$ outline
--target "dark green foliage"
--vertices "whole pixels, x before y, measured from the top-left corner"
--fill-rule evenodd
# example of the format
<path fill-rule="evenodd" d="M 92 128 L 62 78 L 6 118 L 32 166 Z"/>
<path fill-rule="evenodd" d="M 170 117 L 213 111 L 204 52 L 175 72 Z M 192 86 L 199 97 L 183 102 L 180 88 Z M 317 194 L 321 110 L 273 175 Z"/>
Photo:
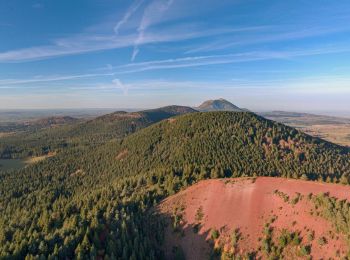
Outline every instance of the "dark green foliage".
<path fill-rule="evenodd" d="M 211 232 L 211 237 L 213 240 L 218 239 L 220 235 L 218 230 L 216 229 L 212 229 Z"/>
<path fill-rule="evenodd" d="M 49 185 L 50 189 L 42 188 L 38 194 L 37 192 L 10 198 L 7 196 L 1 199 L 2 206 L 6 203 L 6 207 L 1 209 L 0 238 L 0 258 L 11 255 L 21 258 L 27 255 L 41 255 L 52 256 L 56 255 L 61 258 L 77 256 L 85 260 L 89 255 L 112 256 L 129 258 L 135 254 L 135 259 L 158 259 L 162 256 L 161 252 L 157 249 L 163 240 L 163 222 L 156 217 L 146 211 L 170 191 L 163 188 L 162 182 L 154 185 L 147 185 L 152 182 L 152 178 L 168 181 L 168 173 L 153 173 L 152 177 L 146 178 L 144 184 L 139 181 L 143 176 L 138 176 L 112 180 L 107 184 L 94 186 L 93 190 L 82 187 L 70 192 L 64 188 L 64 184 L 60 187 L 53 185 Z M 72 177 L 69 185 L 78 185 L 82 182 L 78 178 Z"/>
<path fill-rule="evenodd" d="M 197 210 L 196 212 L 195 219 L 196 222 L 201 222 L 203 219 L 204 215 L 203 211 L 203 207 L 201 205 Z"/>
<path fill-rule="evenodd" d="M 295 197 L 289 202 L 293 205 L 294 205 L 298 203 L 302 198 L 302 197 L 300 193 L 297 193 Z"/>
<path fill-rule="evenodd" d="M 173 250 L 174 256 L 174 260 L 184 260 L 186 259 L 183 251 L 181 247 L 174 247 Z"/>
<path fill-rule="evenodd" d="M 275 194 L 284 200 L 284 202 L 289 202 L 289 196 L 283 192 L 276 190 L 275 189 L 274 194 Z"/>
<path fill-rule="evenodd" d="M 266 120 L 251 113 L 209 112 L 184 115 L 176 118 L 176 124 L 165 121 L 142 130 L 126 138 L 121 145 L 120 150 L 128 150 L 128 157 L 120 163 L 115 163 L 116 168 L 130 174 L 138 170 L 147 171 L 158 167 L 173 168 L 184 172 L 186 167 L 196 168 L 203 177 L 210 176 L 215 177 L 264 176 L 279 176 L 300 178 L 304 173 L 310 179 L 317 179 L 320 175 L 324 178 L 331 176 L 334 183 L 344 175 L 348 175 L 350 170 L 349 165 L 350 155 L 349 150 L 309 136 L 288 127 Z M 288 142 L 289 146 L 279 145 Z M 302 152 L 304 159 L 299 159 Z M 110 149 L 116 150 L 118 148 L 114 147 Z"/>
<path fill-rule="evenodd" d="M 120 112 L 85 122 L 53 128 L 43 129 L 31 132 L 20 133 L 16 135 L 0 139 L 0 158 L 21 158 L 33 156 L 41 156 L 53 151 L 60 152 L 67 149 L 67 148 L 80 146 L 94 146 L 102 144 L 114 138 L 118 138 L 125 137 L 126 135 L 151 124 L 151 122 L 145 118 L 134 118 L 123 116 L 124 114 Z"/>
<path fill-rule="evenodd" d="M 97 146 L 116 138 L 122 138 L 140 129 L 173 116 L 182 114 L 196 112 L 196 111 L 188 107 L 176 106 L 168 106 L 168 107 L 129 113 L 122 111 L 109 114 L 84 122 L 79 122 L 52 128 L 36 128 L 27 130 L 19 134 L 5 138 L 0 138 L 0 158 L 22 158 L 30 156 L 37 156 L 44 155 L 51 151 L 55 151 L 60 152 L 68 147 L 87 146 Z"/>
<path fill-rule="evenodd" d="M 282 229 L 279 236 L 277 238 L 277 243 L 275 243 L 274 234 L 274 228 L 269 224 L 271 223 L 266 223 L 264 229 L 264 237 L 262 240 L 262 251 L 267 259 L 283 259 L 283 255 L 284 251 L 287 247 L 299 247 L 301 243 L 301 238 L 297 232 L 290 232 L 286 229 Z M 301 245 L 301 255 L 308 255 L 311 249 L 309 246 Z"/>
<path fill-rule="evenodd" d="M 103 126 L 99 123 L 89 122 L 94 126 L 88 130 L 81 124 L 78 129 L 67 125 L 67 131 L 60 128 L 40 131 L 22 139 L 2 139 L 16 142 L 0 144 L 2 153 L 11 157 L 21 157 L 30 154 L 41 154 L 45 151 L 60 149 L 59 153 L 53 157 L 20 170 L 0 173 L 0 258 L 12 257 L 21 259 L 26 256 L 76 259 L 84 259 L 98 257 L 126 259 L 161 259 L 163 255 L 159 249 L 163 240 L 164 222 L 150 210 L 160 200 L 202 179 L 222 177 L 255 176 L 271 176 L 300 177 L 305 173 L 310 179 L 329 178 L 334 182 L 339 181 L 342 175 L 349 176 L 349 153 L 347 149 L 308 136 L 288 127 L 269 121 L 250 113 L 215 112 L 191 114 L 177 117 L 172 121 L 167 120 L 134 133 L 138 129 L 165 116 L 157 111 L 149 121 L 140 121 L 129 118 L 117 125 L 108 123 L 113 114 L 106 118 L 101 118 L 108 124 Z M 273 252 L 278 247 L 272 247 L 271 241 L 266 240 L 266 251 Z M 289 143 L 289 147 L 280 145 L 281 140 Z M 122 140 L 117 138 L 123 137 L 132 134 Z M 177 226 L 181 219 L 176 219 Z"/>
<path fill-rule="evenodd" d="M 310 231 L 312 232 L 308 233 L 307 238 L 309 242 L 312 242 L 313 241 L 315 236 L 315 232 L 314 231 Z"/>
<path fill-rule="evenodd" d="M 311 252 L 311 246 L 309 245 L 305 245 L 307 246 L 302 246 L 300 250 L 300 254 L 303 256 L 306 256 L 310 254 Z"/>
<path fill-rule="evenodd" d="M 322 246 L 323 245 L 327 244 L 327 241 L 325 237 L 320 237 L 317 242 L 318 242 L 318 244 Z"/>
<path fill-rule="evenodd" d="M 234 250 L 237 246 L 237 244 L 238 242 L 241 237 L 241 233 L 239 228 L 238 228 L 234 230 L 231 235 L 231 245 Z"/>
<path fill-rule="evenodd" d="M 345 200 L 341 200 L 330 196 L 326 193 L 327 194 L 312 195 L 311 200 L 315 207 L 317 214 L 330 221 L 333 225 L 338 233 L 342 233 L 348 237 L 348 243 L 350 244 L 349 236 L 350 232 L 350 217 L 349 213 L 350 209 L 350 203 Z M 318 241 L 318 243 L 323 245 L 327 243 L 326 239 L 322 236 Z"/>

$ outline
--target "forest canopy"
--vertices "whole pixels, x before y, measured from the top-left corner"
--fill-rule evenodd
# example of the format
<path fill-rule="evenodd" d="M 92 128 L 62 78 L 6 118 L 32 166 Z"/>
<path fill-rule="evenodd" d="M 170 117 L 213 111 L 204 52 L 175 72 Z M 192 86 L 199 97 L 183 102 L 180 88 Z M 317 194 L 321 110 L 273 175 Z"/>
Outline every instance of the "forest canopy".
<path fill-rule="evenodd" d="M 62 150 L 55 156 L 17 171 L 0 172 L 0 258 L 53 259 L 57 258 L 80 259 L 103 257 L 107 259 L 162 259 L 161 247 L 164 223 L 148 211 L 162 199 L 202 179 L 248 176 L 278 176 L 292 178 L 298 178 L 348 184 L 350 169 L 350 150 L 304 134 L 295 129 L 265 119 L 249 112 L 207 112 L 182 115 L 153 124 L 144 124 L 144 129 L 124 132 L 120 135 L 103 136 L 100 143 L 94 142 L 90 146 L 88 140 L 93 140 L 98 133 L 96 129 L 84 132 L 87 136 L 84 145 L 74 145 Z M 114 122 L 113 128 L 117 129 L 126 122 L 120 124 Z M 45 141 L 56 140 L 54 136 Z"/>

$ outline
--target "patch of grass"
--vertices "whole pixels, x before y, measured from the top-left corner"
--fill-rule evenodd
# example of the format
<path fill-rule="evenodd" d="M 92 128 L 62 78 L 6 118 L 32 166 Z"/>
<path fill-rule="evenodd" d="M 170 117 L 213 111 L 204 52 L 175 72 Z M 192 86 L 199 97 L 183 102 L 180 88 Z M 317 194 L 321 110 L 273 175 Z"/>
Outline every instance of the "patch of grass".
<path fill-rule="evenodd" d="M 304 256 L 310 255 L 311 251 L 311 246 L 309 245 L 303 245 L 304 246 L 301 246 L 300 253 L 303 257 Z"/>
<path fill-rule="evenodd" d="M 300 193 L 296 193 L 298 194 L 292 199 L 290 203 L 293 205 L 296 205 L 301 199 L 302 198 Z"/>
<path fill-rule="evenodd" d="M 301 244 L 301 239 L 297 233 L 294 233 L 292 243 L 293 245 L 297 246 Z"/>
<path fill-rule="evenodd" d="M 314 240 L 314 235 L 315 237 L 314 232 L 315 231 L 311 231 L 307 236 L 308 241 L 310 242 Z"/>
<path fill-rule="evenodd" d="M 218 230 L 216 229 L 212 229 L 211 232 L 211 238 L 214 240 L 218 239 L 220 235 Z"/>
<path fill-rule="evenodd" d="M 275 194 L 280 197 L 280 198 L 284 200 L 284 202 L 288 202 L 289 200 L 289 196 L 285 193 L 281 191 L 277 190 L 275 190 L 274 193 Z"/>
<path fill-rule="evenodd" d="M 327 241 L 325 237 L 320 237 L 317 241 L 319 245 L 323 246 L 323 245 L 327 244 Z"/>
<path fill-rule="evenodd" d="M 183 212 L 185 208 L 184 205 L 178 205 L 178 206 L 174 208 L 173 213 L 172 220 L 173 218 L 173 228 L 174 232 L 176 232 L 180 231 L 179 229 L 183 220 Z"/>
<path fill-rule="evenodd" d="M 203 211 L 203 207 L 201 205 L 197 210 L 196 212 L 195 219 L 196 222 L 201 222 L 203 219 L 204 215 Z"/>
<path fill-rule="evenodd" d="M 241 232 L 240 232 L 239 228 L 238 228 L 234 230 L 231 235 L 231 244 L 233 248 L 236 248 L 239 240 L 241 236 Z"/>

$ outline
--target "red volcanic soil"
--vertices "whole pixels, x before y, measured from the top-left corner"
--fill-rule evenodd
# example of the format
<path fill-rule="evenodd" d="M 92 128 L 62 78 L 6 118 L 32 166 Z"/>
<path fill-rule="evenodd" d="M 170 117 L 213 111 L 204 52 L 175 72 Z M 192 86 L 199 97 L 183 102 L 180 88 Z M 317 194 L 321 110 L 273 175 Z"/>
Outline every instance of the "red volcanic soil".
<path fill-rule="evenodd" d="M 254 178 L 205 180 L 198 183 L 177 194 L 166 199 L 156 208 L 162 215 L 171 216 L 177 214 L 182 216 L 181 227 L 182 231 L 176 233 L 171 224 L 166 228 L 164 248 L 168 259 L 173 259 L 174 247 L 181 247 L 187 259 L 207 259 L 213 247 L 219 247 L 228 252 L 243 254 L 253 251 L 257 252 L 257 258 L 266 258 L 261 250 L 264 226 L 269 221 L 277 238 L 283 228 L 291 232 L 299 232 L 302 239 L 301 244 L 284 252 L 284 259 L 302 258 L 296 253 L 304 245 L 310 245 L 312 259 L 337 259 L 347 254 L 348 248 L 344 235 L 337 233 L 331 223 L 320 216 L 310 213 L 314 206 L 307 197 L 311 192 L 315 195 L 328 192 L 330 196 L 350 201 L 350 187 L 346 186 L 280 178 L 259 177 L 255 179 Z M 230 247 L 230 237 L 234 229 L 240 229 L 241 237 L 235 250 Z M 220 234 L 219 238 L 214 241 L 210 238 L 212 229 L 218 230 Z M 275 192 L 277 189 L 282 194 L 288 195 L 290 199 L 286 201 Z M 296 204 L 291 203 L 292 199 L 296 197 L 299 192 L 302 196 Z M 327 239 L 326 245 L 320 245 L 319 240 L 322 236 Z M 200 223 L 199 231 L 195 233 L 193 226 Z M 314 240 L 308 239 L 308 235 L 314 231 Z M 198 217 L 198 211 L 203 213 L 203 217 Z M 168 217 L 169 223 L 173 222 Z M 272 218 L 276 219 L 271 222 Z"/>

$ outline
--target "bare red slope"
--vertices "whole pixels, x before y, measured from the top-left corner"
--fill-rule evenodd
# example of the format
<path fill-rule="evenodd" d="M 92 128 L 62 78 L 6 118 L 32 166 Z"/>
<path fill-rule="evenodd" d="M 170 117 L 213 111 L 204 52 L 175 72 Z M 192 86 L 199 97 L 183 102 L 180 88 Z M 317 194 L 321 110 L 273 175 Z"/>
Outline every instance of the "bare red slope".
<path fill-rule="evenodd" d="M 316 194 L 329 192 L 331 196 L 343 199 L 350 200 L 350 187 L 345 186 L 279 178 L 260 177 L 256 179 L 227 179 L 203 181 L 165 200 L 160 204 L 158 210 L 162 213 L 169 216 L 181 210 L 183 235 L 174 231 L 170 225 L 167 229 L 165 247 L 168 258 L 172 258 L 172 250 L 174 246 L 181 246 L 187 259 L 206 259 L 212 247 L 209 243 L 211 230 L 216 229 L 220 231 L 220 238 L 214 242 L 225 250 L 230 251 L 230 235 L 232 231 L 238 228 L 242 234 L 238 244 L 238 250 L 240 254 L 253 251 L 258 252 L 258 256 L 264 256 L 260 253 L 261 241 L 263 234 L 264 224 L 275 217 L 275 221 L 271 224 L 278 234 L 283 228 L 292 231 L 299 232 L 303 242 L 299 247 L 306 244 L 311 245 L 311 255 L 316 259 L 332 257 L 336 258 L 347 253 L 347 246 L 344 236 L 336 233 L 331 223 L 319 216 L 309 214 L 312 207 L 311 202 L 305 198 L 310 193 Z M 304 197 L 295 204 L 284 201 L 282 197 L 275 193 L 275 189 L 293 199 L 299 193 Z M 293 252 L 299 249 L 285 251 L 285 258 L 295 258 L 296 256 Z M 318 242 L 319 237 L 327 237 L 327 243 L 321 246 Z M 200 222 L 201 226 L 198 233 L 193 232 L 193 226 Z M 311 241 L 307 241 L 307 235 L 313 231 L 316 237 Z M 198 212 L 200 208 L 203 213 L 202 221 L 198 221 Z"/>

